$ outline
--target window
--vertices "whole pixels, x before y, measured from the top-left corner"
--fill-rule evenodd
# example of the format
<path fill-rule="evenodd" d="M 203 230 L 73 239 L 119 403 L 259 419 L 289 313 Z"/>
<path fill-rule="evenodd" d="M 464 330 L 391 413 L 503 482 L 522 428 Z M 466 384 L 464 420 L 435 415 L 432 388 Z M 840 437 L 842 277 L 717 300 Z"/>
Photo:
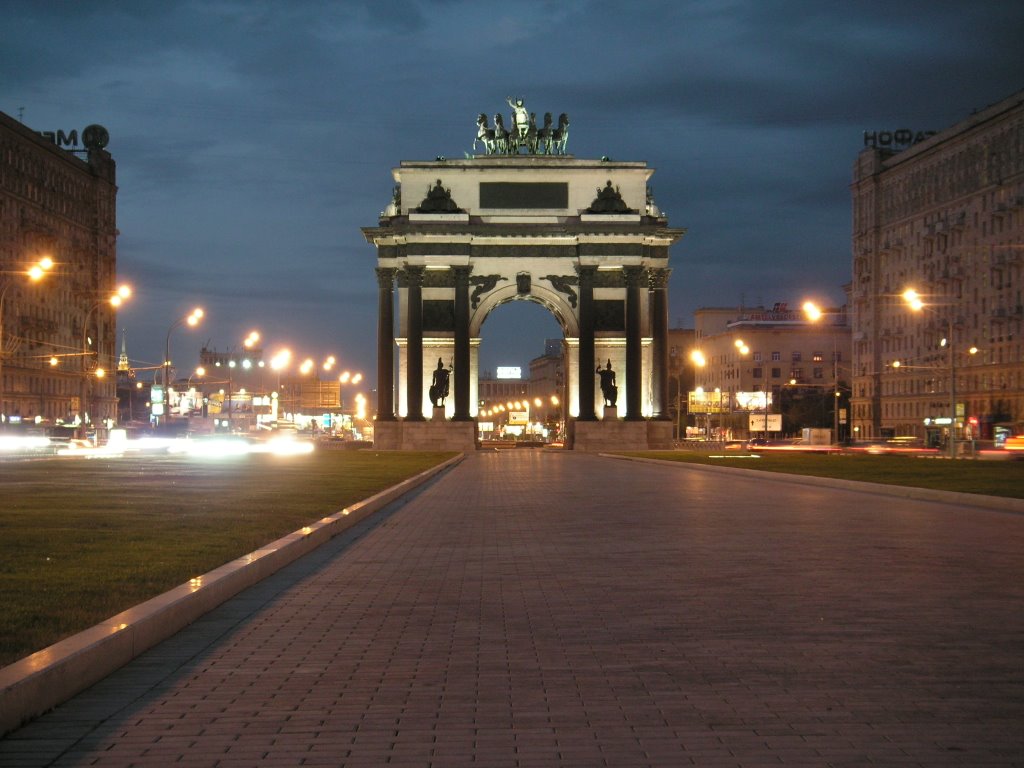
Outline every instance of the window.
<path fill-rule="evenodd" d="M 758 351 L 759 352 L 754 352 L 752 358 L 755 363 L 761 363 L 762 361 L 762 353 Z"/>
<path fill-rule="evenodd" d="M 813 362 L 823 362 L 823 355 L 820 351 L 815 351 L 812 355 Z"/>
<path fill-rule="evenodd" d="M 773 367 L 771 370 L 771 377 L 776 379 L 781 377 L 781 368 Z"/>
<path fill-rule="evenodd" d="M 763 373 L 763 369 L 760 367 L 755 367 L 752 371 L 753 378 L 757 379 L 762 378 Z"/>
<path fill-rule="evenodd" d="M 823 379 L 823 368 L 819 367 L 815 367 L 813 370 L 813 375 L 814 379 Z"/>
<path fill-rule="evenodd" d="M 795 380 L 799 381 L 803 379 L 803 368 L 793 368 L 790 375 L 791 379 L 795 379 Z"/>
<path fill-rule="evenodd" d="M 793 362 L 801 362 L 802 358 L 802 355 L 800 351 L 792 351 L 791 356 Z"/>
<path fill-rule="evenodd" d="M 771 360 L 774 361 L 781 361 L 781 353 L 777 351 L 773 351 L 771 354 Z"/>

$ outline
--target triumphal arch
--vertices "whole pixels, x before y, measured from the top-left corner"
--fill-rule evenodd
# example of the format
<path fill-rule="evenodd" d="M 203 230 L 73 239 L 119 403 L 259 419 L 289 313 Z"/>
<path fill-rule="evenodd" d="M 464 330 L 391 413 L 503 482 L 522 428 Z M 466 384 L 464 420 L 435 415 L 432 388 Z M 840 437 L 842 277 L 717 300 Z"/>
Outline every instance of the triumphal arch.
<path fill-rule="evenodd" d="M 528 300 L 546 307 L 562 327 L 569 446 L 582 450 L 659 448 L 671 446 L 671 424 L 668 414 L 668 251 L 685 231 L 671 228 L 653 201 L 648 182 L 654 171 L 643 162 L 577 158 L 567 153 L 568 117 L 546 115 L 540 128 L 519 99 L 509 101 L 512 111 L 507 129 L 499 113 L 492 129 L 483 113 L 478 119 L 477 153 L 458 159 L 402 162 L 393 172 L 395 194 L 376 226 L 363 228 L 365 239 L 376 247 L 379 296 L 376 445 L 386 449 L 472 449 L 476 439 L 478 352 L 482 325 L 492 310 L 509 301 Z M 609 367 L 617 376 L 612 407 L 600 385 Z"/>

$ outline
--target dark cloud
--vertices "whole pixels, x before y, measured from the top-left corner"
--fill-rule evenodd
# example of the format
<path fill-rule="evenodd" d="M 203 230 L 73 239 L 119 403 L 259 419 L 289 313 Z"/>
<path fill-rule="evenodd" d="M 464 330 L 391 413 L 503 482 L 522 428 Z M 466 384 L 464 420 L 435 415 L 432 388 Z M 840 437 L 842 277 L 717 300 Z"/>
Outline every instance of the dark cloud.
<path fill-rule="evenodd" d="M 119 268 L 139 283 L 138 298 L 121 315 L 134 354 L 159 360 L 168 324 L 198 301 L 210 304 L 202 332 L 188 337 L 226 348 L 255 325 L 269 338 L 361 359 L 366 370 L 374 369 L 375 300 L 374 255 L 358 228 L 375 224 L 391 193 L 391 169 L 402 160 L 460 156 L 471 149 L 476 113 L 506 111 L 504 97 L 521 94 L 538 113 L 571 113 L 570 151 L 578 156 L 644 160 L 657 170 L 652 183 L 658 203 L 687 234 L 673 254 L 672 319 L 686 322 L 697 305 L 796 299 L 809 292 L 837 302 L 849 274 L 849 179 L 864 129 L 943 128 L 1022 88 L 1020 41 L 1024 27 L 1024 6 L 1005 2 L 862 2 L 655 0 L 511 0 L 498 4 L 467 0 L 373 0 L 169 2 L 106 0 L 77 4 L 6 0 L 0 36 L 0 109 L 39 129 L 76 128 L 96 121 L 108 127 L 119 179 Z M 525 365 L 552 329 L 540 309 L 506 306 L 495 312 L 484 327 L 484 368 L 503 362 Z"/>

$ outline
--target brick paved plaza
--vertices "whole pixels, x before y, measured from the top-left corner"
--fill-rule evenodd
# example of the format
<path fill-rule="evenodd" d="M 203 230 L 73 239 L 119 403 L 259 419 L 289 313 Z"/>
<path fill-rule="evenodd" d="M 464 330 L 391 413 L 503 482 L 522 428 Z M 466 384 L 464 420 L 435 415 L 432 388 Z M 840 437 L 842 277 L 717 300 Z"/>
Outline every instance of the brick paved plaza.
<path fill-rule="evenodd" d="M 71 765 L 124 766 L 683 766 L 1024 765 L 1024 516 L 791 483 L 774 475 L 725 474 L 691 467 L 654 465 L 562 452 L 518 450 L 477 453 L 411 498 L 236 598 L 74 700 L 0 741 L 0 766 Z"/>

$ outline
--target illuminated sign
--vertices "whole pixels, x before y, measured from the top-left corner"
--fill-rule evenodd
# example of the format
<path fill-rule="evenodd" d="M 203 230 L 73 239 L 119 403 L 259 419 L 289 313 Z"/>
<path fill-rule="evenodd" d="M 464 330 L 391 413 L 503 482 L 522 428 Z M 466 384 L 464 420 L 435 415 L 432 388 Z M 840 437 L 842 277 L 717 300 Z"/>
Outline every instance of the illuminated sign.
<path fill-rule="evenodd" d="M 919 131 L 915 132 L 905 128 L 892 131 L 863 131 L 864 147 L 882 148 L 903 147 L 918 143 L 936 134 L 936 131 Z"/>
<path fill-rule="evenodd" d="M 508 414 L 507 424 L 512 425 L 527 425 L 529 422 L 529 416 L 528 412 L 518 411 L 510 411 Z"/>
<path fill-rule="evenodd" d="M 754 392 L 740 392 L 734 393 L 738 409 L 751 411 L 758 410 L 764 411 L 771 402 L 770 396 L 765 391 L 758 391 Z"/>
<path fill-rule="evenodd" d="M 499 366 L 496 370 L 496 379 L 522 379 L 522 374 L 521 367 L 515 366 Z"/>
<path fill-rule="evenodd" d="M 756 414 L 750 413 L 748 427 L 751 432 L 765 431 L 772 432 L 782 432 L 782 414 Z"/>
<path fill-rule="evenodd" d="M 728 412 L 728 402 L 727 397 L 723 403 L 722 392 L 706 392 L 699 390 L 688 392 L 688 412 L 693 413 L 723 413 Z"/>

